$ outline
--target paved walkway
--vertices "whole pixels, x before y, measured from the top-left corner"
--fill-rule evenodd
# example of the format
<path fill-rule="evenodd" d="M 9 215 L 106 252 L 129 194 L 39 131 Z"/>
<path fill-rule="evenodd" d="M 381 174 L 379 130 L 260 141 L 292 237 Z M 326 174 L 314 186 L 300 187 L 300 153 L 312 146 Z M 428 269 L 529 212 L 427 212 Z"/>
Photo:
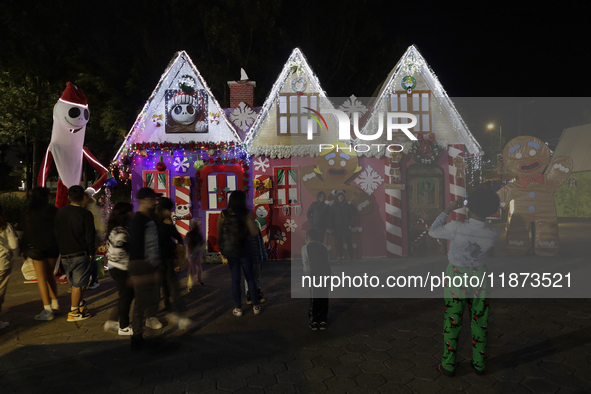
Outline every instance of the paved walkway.
<path fill-rule="evenodd" d="M 93 318 L 77 323 L 67 323 L 65 313 L 50 322 L 39 322 L 32 319 L 42 308 L 36 284 L 25 284 L 18 269 L 13 272 L 1 318 L 10 321 L 11 326 L 0 333 L 0 393 L 172 393 L 378 393 L 540 393 L 591 393 L 591 304 L 588 299 L 512 299 L 491 301 L 488 374 L 479 377 L 470 368 L 471 338 L 465 327 L 460 338 L 459 367 L 455 379 L 443 376 L 435 369 L 442 351 L 441 335 L 443 314 L 442 299 L 331 299 L 328 330 L 312 332 L 307 326 L 307 300 L 290 298 L 290 262 L 274 262 L 265 265 L 263 275 L 267 300 L 260 315 L 255 317 L 247 306 L 243 317 L 237 318 L 231 314 L 230 275 L 226 266 L 219 264 L 206 265 L 206 286 L 183 296 L 190 309 L 189 315 L 198 324 L 189 331 L 179 331 L 167 325 L 157 333 L 167 341 L 159 349 L 130 352 L 130 338 L 103 331 L 102 326 L 117 298 L 112 279 L 102 279 L 99 289 L 85 293 Z M 65 311 L 70 302 L 66 285 L 59 285 L 61 307 Z"/>

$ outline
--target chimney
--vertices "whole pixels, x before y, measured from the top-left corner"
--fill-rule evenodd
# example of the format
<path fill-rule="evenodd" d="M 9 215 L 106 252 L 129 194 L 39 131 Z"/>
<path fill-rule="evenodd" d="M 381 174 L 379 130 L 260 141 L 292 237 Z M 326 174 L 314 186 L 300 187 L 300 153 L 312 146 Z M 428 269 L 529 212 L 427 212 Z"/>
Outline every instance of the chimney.
<path fill-rule="evenodd" d="M 254 88 L 256 85 L 256 81 L 250 81 L 248 77 L 243 69 L 241 69 L 241 81 L 229 81 L 227 82 L 230 88 L 230 107 L 234 108 L 238 107 L 241 102 L 243 102 L 252 108 L 254 105 Z"/>

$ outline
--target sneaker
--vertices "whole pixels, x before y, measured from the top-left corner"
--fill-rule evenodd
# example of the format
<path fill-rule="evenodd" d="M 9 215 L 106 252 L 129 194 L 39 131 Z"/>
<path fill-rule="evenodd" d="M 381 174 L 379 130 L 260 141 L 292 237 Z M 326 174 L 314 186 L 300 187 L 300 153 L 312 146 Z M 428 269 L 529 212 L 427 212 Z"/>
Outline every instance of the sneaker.
<path fill-rule="evenodd" d="M 259 303 L 265 303 L 266 301 L 266 300 L 263 293 L 259 289 L 258 295 L 259 293 Z"/>
<path fill-rule="evenodd" d="M 242 310 L 238 308 L 234 308 L 233 312 L 232 312 L 234 316 L 240 317 L 241 315 L 242 317 Z"/>
<path fill-rule="evenodd" d="M 0 329 L 3 329 L 9 326 L 9 322 L 1 321 L 0 322 Z"/>
<path fill-rule="evenodd" d="M 184 330 L 186 330 L 192 326 L 193 322 L 188 318 L 183 316 L 179 318 L 178 325 L 179 329 Z"/>
<path fill-rule="evenodd" d="M 318 323 L 316 322 L 311 322 L 309 326 L 311 330 L 315 331 L 318 330 Z"/>
<path fill-rule="evenodd" d="M 94 283 L 91 283 L 88 287 L 89 290 L 93 290 L 98 288 L 101 285 L 97 282 L 92 282 Z"/>
<path fill-rule="evenodd" d="M 68 315 L 67 321 L 69 322 L 73 322 L 85 320 L 91 317 L 90 313 L 89 313 L 81 308 L 78 308 L 77 310 L 69 312 Z"/>
<path fill-rule="evenodd" d="M 259 315 L 261 311 L 261 310 L 259 305 L 255 305 L 254 307 L 253 305 L 253 311 L 254 315 Z"/>
<path fill-rule="evenodd" d="M 124 329 L 119 328 L 118 331 L 118 335 L 123 336 L 131 336 L 133 335 L 133 331 L 131 327 L 129 326 Z"/>
<path fill-rule="evenodd" d="M 50 321 L 54 319 L 54 315 L 53 312 L 49 311 L 48 311 L 44 309 L 41 313 L 35 316 L 35 320 L 44 321 Z"/>
<path fill-rule="evenodd" d="M 105 332 L 111 331 L 115 331 L 119 328 L 119 324 L 117 321 L 109 320 L 105 322 L 103 326 Z"/>
<path fill-rule="evenodd" d="M 247 291 L 246 294 L 246 302 L 248 305 L 252 304 L 252 298 L 251 300 L 250 292 Z"/>
<path fill-rule="evenodd" d="M 151 317 L 146 319 L 146 327 L 156 330 L 158 330 L 162 328 L 163 326 L 161 322 L 155 317 Z"/>
<path fill-rule="evenodd" d="M 86 301 L 84 300 L 82 300 L 79 305 L 79 309 L 80 309 L 84 312 L 86 313 L 88 310 L 87 306 L 86 305 Z"/>
<path fill-rule="evenodd" d="M 321 322 L 319 325 L 319 329 L 322 330 L 326 330 L 327 326 L 327 323 L 325 322 Z"/>

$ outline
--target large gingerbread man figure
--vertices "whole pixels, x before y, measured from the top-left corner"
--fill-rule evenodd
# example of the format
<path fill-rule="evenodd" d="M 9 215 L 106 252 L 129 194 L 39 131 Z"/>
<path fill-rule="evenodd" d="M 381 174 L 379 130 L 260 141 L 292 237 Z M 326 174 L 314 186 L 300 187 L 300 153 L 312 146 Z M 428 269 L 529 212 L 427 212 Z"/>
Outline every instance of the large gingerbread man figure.
<path fill-rule="evenodd" d="M 373 204 L 363 190 L 357 187 L 345 183 L 363 168 L 359 166 L 357 153 L 347 145 L 341 142 L 331 144 L 332 148 L 323 149 L 317 159 L 316 166 L 312 165 L 308 165 L 303 167 L 301 172 L 302 176 L 302 181 L 307 190 L 315 197 L 320 190 L 325 192 L 327 201 L 331 201 L 336 200 L 336 192 L 344 189 L 347 199 L 351 204 L 358 215 L 365 215 L 370 213 L 373 208 Z"/>
<path fill-rule="evenodd" d="M 508 255 L 526 255 L 530 248 L 529 232 L 532 222 L 535 223 L 534 230 L 534 253 L 539 256 L 556 256 L 559 251 L 559 238 L 557 217 L 553 193 L 568 179 L 572 168 L 572 158 L 564 156 L 554 157 L 549 166 L 551 154 L 549 148 L 539 139 L 529 136 L 521 136 L 511 140 L 504 148 L 503 157 L 508 171 L 515 177 L 514 181 L 506 185 L 498 191 L 502 206 L 507 207 L 512 201 L 513 211 L 507 222 L 506 245 L 505 250 Z"/>

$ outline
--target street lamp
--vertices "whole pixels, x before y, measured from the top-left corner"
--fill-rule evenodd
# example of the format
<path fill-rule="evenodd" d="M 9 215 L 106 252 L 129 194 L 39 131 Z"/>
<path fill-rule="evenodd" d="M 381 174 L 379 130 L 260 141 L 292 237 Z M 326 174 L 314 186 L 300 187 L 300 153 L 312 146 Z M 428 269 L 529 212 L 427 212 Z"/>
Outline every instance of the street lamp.
<path fill-rule="evenodd" d="M 502 155 L 503 154 L 502 141 L 502 126 L 499 126 L 499 145 L 500 153 L 498 154 Z M 492 123 L 491 123 L 487 125 L 487 127 L 490 131 L 491 130 L 496 126 Z M 500 181 L 502 187 L 502 173 L 500 167 L 499 169 Z"/>

